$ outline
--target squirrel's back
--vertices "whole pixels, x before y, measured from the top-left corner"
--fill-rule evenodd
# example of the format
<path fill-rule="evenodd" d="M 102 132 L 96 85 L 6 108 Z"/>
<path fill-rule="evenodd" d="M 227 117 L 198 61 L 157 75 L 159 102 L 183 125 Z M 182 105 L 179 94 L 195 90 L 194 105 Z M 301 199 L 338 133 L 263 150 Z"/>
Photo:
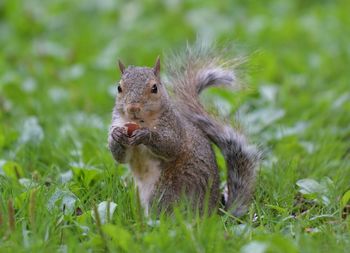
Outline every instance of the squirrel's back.
<path fill-rule="evenodd" d="M 194 210 L 198 209 L 202 214 L 206 209 L 210 213 L 216 212 L 220 199 L 220 182 L 217 164 L 215 154 L 210 141 L 202 130 L 196 125 L 184 118 L 182 113 L 176 107 L 174 110 L 176 119 L 181 127 L 183 133 L 181 146 L 182 152 L 176 156 L 175 160 L 163 163 L 162 174 L 159 181 L 156 195 L 156 201 L 152 203 L 161 211 L 166 211 L 171 210 L 172 205 L 182 198 L 189 201 Z"/>
<path fill-rule="evenodd" d="M 207 113 L 200 102 L 199 97 L 200 92 L 208 87 L 215 86 L 224 86 L 235 89 L 239 87 L 235 72 L 235 67 L 239 64 L 240 59 L 230 58 L 230 54 L 224 50 L 216 50 L 212 48 L 201 45 L 196 45 L 193 47 L 188 46 L 186 51 L 181 54 L 175 55 L 168 60 L 167 69 L 167 76 L 173 89 L 177 107 L 189 122 L 191 122 L 201 130 L 209 140 L 219 147 L 226 161 L 227 173 L 227 196 L 225 196 L 225 208 L 237 216 L 243 215 L 246 211 L 250 202 L 254 188 L 255 183 L 256 171 L 260 157 L 260 152 L 253 146 L 248 144 L 245 136 L 230 126 L 215 119 Z"/>

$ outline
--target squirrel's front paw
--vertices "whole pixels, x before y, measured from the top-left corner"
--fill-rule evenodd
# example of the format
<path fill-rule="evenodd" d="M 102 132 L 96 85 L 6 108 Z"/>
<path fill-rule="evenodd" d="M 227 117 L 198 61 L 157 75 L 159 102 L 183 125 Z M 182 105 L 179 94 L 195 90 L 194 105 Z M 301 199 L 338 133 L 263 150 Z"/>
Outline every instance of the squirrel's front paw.
<path fill-rule="evenodd" d="M 129 145 L 129 140 L 126 129 L 123 127 L 115 127 L 111 133 L 111 136 L 114 141 L 125 146 L 128 145 Z"/>
<path fill-rule="evenodd" d="M 147 144 L 150 139 L 151 135 L 151 131 L 147 128 L 141 128 L 136 130 L 135 130 L 132 135 L 129 139 L 129 144 L 132 145 Z"/>

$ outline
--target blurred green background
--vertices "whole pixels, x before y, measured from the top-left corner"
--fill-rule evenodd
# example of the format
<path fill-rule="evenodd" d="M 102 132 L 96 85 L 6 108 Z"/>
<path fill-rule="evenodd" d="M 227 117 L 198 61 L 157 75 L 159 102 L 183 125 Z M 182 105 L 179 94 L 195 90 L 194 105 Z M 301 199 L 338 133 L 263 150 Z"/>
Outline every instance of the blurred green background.
<path fill-rule="evenodd" d="M 60 249 L 64 244 L 69 252 L 81 246 L 85 249 L 103 249 L 103 241 L 92 220 L 77 221 L 74 215 L 64 215 L 64 222 L 57 223 L 62 211 L 58 210 L 54 215 L 46 210 L 46 203 L 64 199 L 64 194 L 57 196 L 56 191 L 63 191 L 75 199 L 73 205 L 82 209 L 84 213 L 92 209 L 92 205 L 108 199 L 118 204 L 110 226 L 123 236 L 104 247 L 128 251 L 144 249 L 151 251 L 218 251 L 228 249 L 244 252 L 281 252 L 288 247 L 293 252 L 343 251 L 350 246 L 349 221 L 341 218 L 341 213 L 349 198 L 345 193 L 350 187 L 350 14 L 350 1 L 301 1 L 252 1 L 193 1 L 171 0 L 162 1 L 64 0 L 41 1 L 37 0 L 0 0 L 0 219 L 0 225 L 0 249 L 11 250 L 24 247 L 23 231 L 33 231 L 26 246 L 28 250 Z M 156 56 L 180 49 L 196 40 L 234 46 L 237 56 L 247 57 L 247 61 L 239 71 L 248 88 L 240 92 L 210 90 L 206 97 L 218 106 L 225 117 L 237 118 L 255 143 L 260 143 L 265 152 L 265 159 L 260 170 L 257 190 L 250 214 L 244 220 L 251 228 L 237 235 L 235 220 L 228 222 L 229 217 L 216 217 L 203 223 L 199 233 L 181 232 L 184 226 L 165 221 L 160 226 L 139 230 L 133 198 L 130 176 L 124 166 L 116 166 L 107 149 L 107 134 L 119 73 L 116 68 L 117 58 L 127 64 L 153 66 Z M 6 219 L 10 216 L 7 206 L 9 198 L 16 202 L 16 231 L 9 235 Z M 31 202 L 29 192 L 36 191 L 38 211 L 34 214 L 27 208 Z M 295 220 L 289 216 L 305 207 L 306 202 L 311 211 Z M 24 229 L 33 215 L 42 218 L 35 228 Z M 78 227 L 84 225 L 91 229 L 82 239 Z M 181 237 L 164 231 L 170 227 L 174 227 Z M 133 247 L 125 246 L 129 240 L 138 242 Z M 49 240 L 44 240 L 48 229 L 50 233 Z M 302 193 L 303 202 L 295 198 Z M 62 239 L 60 233 L 69 234 Z M 258 219 L 252 219 L 253 214 L 258 215 Z M 210 244 L 215 239 L 217 246 Z"/>

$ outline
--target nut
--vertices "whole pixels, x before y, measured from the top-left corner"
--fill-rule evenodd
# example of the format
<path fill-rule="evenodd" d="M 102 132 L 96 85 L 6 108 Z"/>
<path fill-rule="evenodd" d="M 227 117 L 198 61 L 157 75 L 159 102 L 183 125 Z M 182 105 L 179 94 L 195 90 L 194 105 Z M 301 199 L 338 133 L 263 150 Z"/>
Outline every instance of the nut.
<path fill-rule="evenodd" d="M 127 133 L 129 137 L 131 137 L 134 131 L 140 128 L 141 127 L 137 124 L 132 122 L 129 122 L 124 125 L 127 129 Z"/>

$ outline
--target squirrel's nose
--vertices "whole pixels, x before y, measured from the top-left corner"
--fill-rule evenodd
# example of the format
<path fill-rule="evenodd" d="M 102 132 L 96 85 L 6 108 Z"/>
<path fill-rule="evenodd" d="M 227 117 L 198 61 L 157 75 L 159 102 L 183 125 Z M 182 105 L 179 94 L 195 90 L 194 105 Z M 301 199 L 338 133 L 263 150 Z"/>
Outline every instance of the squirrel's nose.
<path fill-rule="evenodd" d="M 139 104 L 131 104 L 127 106 L 127 112 L 131 114 L 139 113 L 141 109 Z"/>

